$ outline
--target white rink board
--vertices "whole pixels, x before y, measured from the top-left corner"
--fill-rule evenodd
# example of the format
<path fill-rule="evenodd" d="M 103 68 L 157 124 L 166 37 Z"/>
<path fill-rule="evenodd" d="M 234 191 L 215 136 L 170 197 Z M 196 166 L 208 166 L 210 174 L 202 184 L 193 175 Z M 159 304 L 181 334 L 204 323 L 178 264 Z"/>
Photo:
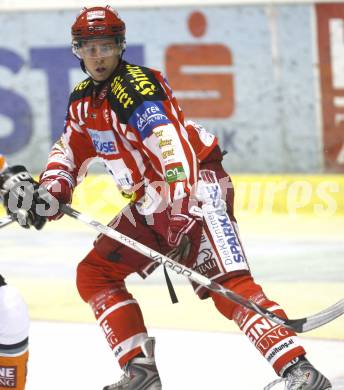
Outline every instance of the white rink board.
<path fill-rule="evenodd" d="M 312 4 L 316 3 L 316 0 L 272 0 L 268 1 L 260 0 L 163 0 L 117 0 L 115 4 L 110 2 L 108 3 L 118 8 L 132 8 L 155 7 L 160 7 L 165 8 L 167 7 L 204 6 L 233 5 L 256 4 L 270 4 Z M 29 2 L 21 0 L 0 0 L 0 10 L 12 11 L 21 10 L 45 10 L 68 9 L 80 9 L 85 6 L 104 6 L 104 1 L 100 0 L 61 0 L 57 1 L 33 0 Z M 334 3 L 334 0 L 322 0 L 322 3 Z"/>
<path fill-rule="evenodd" d="M 316 94 L 318 79 L 313 69 L 317 61 L 314 50 L 313 5 L 299 4 L 297 5 L 278 5 L 277 11 L 265 5 L 175 7 L 171 9 L 159 8 L 124 8 L 120 13 L 126 23 L 128 49 L 125 56 L 129 61 L 161 70 L 167 77 L 187 117 L 195 119 L 218 135 L 222 148 L 229 152 L 226 158 L 226 168 L 233 172 L 295 171 L 306 172 L 322 170 L 322 140 L 318 120 L 318 105 Z M 71 52 L 70 27 L 77 15 L 77 10 L 28 10 L 21 12 L 4 11 L 0 13 L 0 35 L 7 37 L 0 44 L 0 108 L 0 151 L 8 157 L 11 164 L 19 161 L 32 171 L 39 172 L 44 166 L 50 146 L 62 133 L 69 93 L 77 82 L 85 78 Z M 206 25 L 200 36 L 190 27 L 190 17 L 202 13 Z M 190 62 L 190 51 L 201 53 L 195 63 Z M 206 102 L 204 109 L 197 109 L 201 102 Z M 209 57 L 214 59 L 214 63 L 208 62 Z M 186 109 L 189 102 L 192 108 Z"/>
<path fill-rule="evenodd" d="M 157 338 L 156 355 L 164 390 L 188 390 L 192 389 L 203 390 L 227 390 L 231 389 L 244 390 L 262 390 L 268 383 L 276 378 L 271 368 L 252 346 L 244 336 L 228 333 L 190 332 L 152 329 L 149 334 Z M 119 379 L 121 373 L 104 339 L 100 329 L 95 325 L 39 322 L 33 322 L 31 327 L 29 376 L 26 390 L 60 390 L 64 389 L 101 390 L 103 386 L 114 382 Z M 335 383 L 333 390 L 344 390 L 344 341 L 326 341 L 305 339 L 301 341 L 308 351 L 311 362 L 319 367 Z M 274 390 L 283 389 L 276 386 Z"/>

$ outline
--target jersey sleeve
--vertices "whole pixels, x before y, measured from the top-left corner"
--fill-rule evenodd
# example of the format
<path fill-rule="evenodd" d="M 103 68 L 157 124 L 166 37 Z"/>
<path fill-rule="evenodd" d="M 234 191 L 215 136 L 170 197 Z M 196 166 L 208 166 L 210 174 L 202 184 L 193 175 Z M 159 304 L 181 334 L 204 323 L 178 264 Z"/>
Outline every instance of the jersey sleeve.
<path fill-rule="evenodd" d="M 47 164 L 45 170 L 41 175 L 41 178 L 47 178 L 50 176 L 63 176 L 69 183 L 72 188 L 79 184 L 87 173 L 87 169 L 90 163 L 96 155 L 94 150 L 90 141 L 82 130 L 80 123 L 82 119 L 80 117 L 78 111 L 71 101 L 69 103 L 65 124 L 64 132 L 53 146 L 49 154 Z"/>

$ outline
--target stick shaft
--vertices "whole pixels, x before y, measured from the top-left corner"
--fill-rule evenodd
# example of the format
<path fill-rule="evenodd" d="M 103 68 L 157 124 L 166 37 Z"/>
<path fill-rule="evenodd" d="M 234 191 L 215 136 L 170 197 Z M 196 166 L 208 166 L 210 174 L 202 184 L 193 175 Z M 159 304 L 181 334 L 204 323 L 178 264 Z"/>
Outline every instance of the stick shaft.
<path fill-rule="evenodd" d="M 0 218 L 0 228 L 4 227 L 14 222 L 12 218 L 10 217 L 12 216 L 6 216 L 2 218 Z"/>
<path fill-rule="evenodd" d="M 307 317 L 298 319 L 287 319 L 278 316 L 274 313 L 241 296 L 191 269 L 125 235 L 86 216 L 66 205 L 61 205 L 60 210 L 67 215 L 84 223 L 101 233 L 146 256 L 152 260 L 169 268 L 178 274 L 184 276 L 208 289 L 217 293 L 232 301 L 249 309 L 276 323 L 288 328 L 296 332 L 301 333 L 315 329 L 331 321 L 340 316 L 344 313 L 344 300 L 340 301 L 317 314 Z"/>

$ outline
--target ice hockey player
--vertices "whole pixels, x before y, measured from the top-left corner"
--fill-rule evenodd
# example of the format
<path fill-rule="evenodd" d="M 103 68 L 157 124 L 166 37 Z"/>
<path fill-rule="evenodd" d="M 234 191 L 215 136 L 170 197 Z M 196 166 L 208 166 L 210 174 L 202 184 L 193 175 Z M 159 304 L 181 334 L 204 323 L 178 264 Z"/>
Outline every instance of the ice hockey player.
<path fill-rule="evenodd" d="M 26 381 L 28 356 L 28 342 L 29 320 L 27 307 L 19 292 L 13 287 L 7 285 L 2 275 L 0 275 L 0 389 L 24 390 Z"/>
<path fill-rule="evenodd" d="M 2 275 L 0 273 L 0 389 L 24 390 L 26 381 L 28 356 L 28 345 L 29 319 L 27 307 L 19 292 L 13 287 L 7 285 Z M 7 167 L 5 159 L 0 153 L 0 175 Z"/>
<path fill-rule="evenodd" d="M 126 47 L 125 24 L 116 11 L 108 6 L 83 9 L 72 26 L 72 40 L 73 50 L 88 78 L 76 86 L 70 97 L 64 132 L 51 150 L 46 167 L 39 180 L 61 203 L 70 203 L 74 187 L 81 181 L 90 163 L 97 158 L 102 159 L 123 195 L 130 199 L 130 204 L 109 224 L 118 231 L 158 251 L 171 256 L 239 294 L 254 301 L 281 316 L 287 316 L 282 308 L 267 297 L 252 277 L 240 238 L 233 210 L 234 194 L 230 179 L 222 166 L 222 154 L 216 137 L 194 123 L 186 121 L 169 84 L 159 71 L 127 62 L 122 57 Z M 103 388 L 107 390 L 158 390 L 162 387 L 154 355 L 154 339 L 148 336 L 139 304 L 126 288 L 125 278 L 135 271 L 145 279 L 156 267 L 156 263 L 128 248 L 100 234 L 93 248 L 77 268 L 77 285 L 81 298 L 90 304 L 110 346 L 124 372 L 121 381 Z M 201 299 L 211 298 L 219 312 L 229 319 L 234 321 L 273 368 L 286 382 L 286 390 L 323 390 L 332 388 L 330 382 L 309 363 L 295 333 L 195 284 L 195 291 Z M 198 208 L 199 202 L 213 206 L 214 213 L 203 219 Z M 59 218 L 61 214 L 57 213 L 49 219 Z M 228 379 L 224 376 L 224 388 Z"/>

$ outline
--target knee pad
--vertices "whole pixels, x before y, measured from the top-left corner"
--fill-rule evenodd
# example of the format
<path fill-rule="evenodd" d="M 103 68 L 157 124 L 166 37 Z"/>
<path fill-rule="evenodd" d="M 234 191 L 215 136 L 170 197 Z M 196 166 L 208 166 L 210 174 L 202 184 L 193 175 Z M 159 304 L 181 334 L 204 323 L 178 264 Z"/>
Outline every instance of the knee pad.
<path fill-rule="evenodd" d="M 93 248 L 87 255 L 77 266 L 76 279 L 76 285 L 80 296 L 87 304 L 91 296 L 97 294 L 96 284 L 100 272 L 98 263 L 101 259 L 97 257 L 99 256 Z"/>
<path fill-rule="evenodd" d="M 124 264 L 111 263 L 99 254 L 96 249 L 92 249 L 89 253 L 79 264 L 77 268 L 77 274 L 76 283 L 79 294 L 83 300 L 87 303 L 89 302 L 90 298 L 105 290 L 111 288 L 120 284 L 124 285 L 123 280 L 133 271 Z"/>
<path fill-rule="evenodd" d="M 144 323 L 143 317 L 138 303 L 126 289 L 123 281 L 112 288 L 103 290 L 91 298 L 89 302 L 92 308 L 98 323 L 102 329 L 109 345 L 120 365 L 122 367 L 132 358 L 142 352 L 141 346 L 148 336 Z"/>
<path fill-rule="evenodd" d="M 249 298 L 255 296 L 259 297 L 260 295 L 265 297 L 263 292 L 261 286 L 255 283 L 251 275 L 246 275 L 235 277 L 225 281 L 226 282 L 221 283 L 224 287 L 246 298 Z M 239 305 L 218 294 L 211 292 L 210 294 L 214 302 L 216 307 L 222 315 L 231 320 L 233 319 L 234 312 Z"/>

